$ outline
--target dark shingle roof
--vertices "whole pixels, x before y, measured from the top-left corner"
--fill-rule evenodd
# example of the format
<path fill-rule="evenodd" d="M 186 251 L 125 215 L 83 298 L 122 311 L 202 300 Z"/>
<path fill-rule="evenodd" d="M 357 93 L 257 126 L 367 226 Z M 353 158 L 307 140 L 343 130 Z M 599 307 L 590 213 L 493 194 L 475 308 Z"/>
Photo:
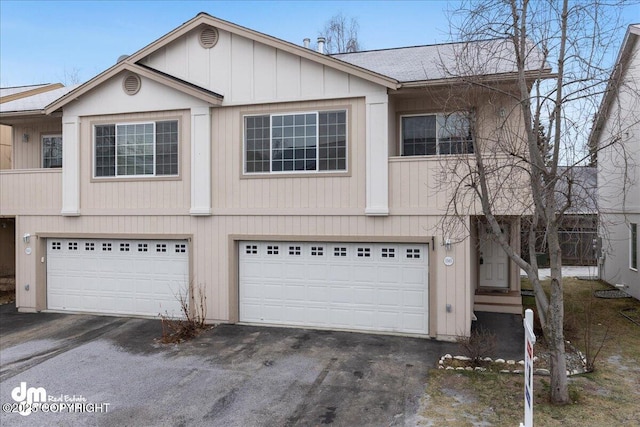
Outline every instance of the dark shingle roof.
<path fill-rule="evenodd" d="M 586 166 L 574 166 L 572 167 L 558 167 L 558 175 L 561 177 L 556 186 L 556 199 L 559 208 L 566 204 L 569 186 L 569 181 L 571 181 L 571 206 L 564 214 L 592 214 L 597 213 L 597 204 L 596 200 L 597 194 L 597 168 Z"/>
<path fill-rule="evenodd" d="M 517 72 L 516 62 L 512 42 L 506 39 L 489 40 L 461 43 L 442 44 L 336 54 L 332 57 L 395 79 L 401 82 L 409 82 L 444 79 L 454 77 L 476 75 L 491 75 Z M 542 52 L 530 43 L 528 51 L 526 65 L 530 71 L 548 68 L 543 59 Z"/>

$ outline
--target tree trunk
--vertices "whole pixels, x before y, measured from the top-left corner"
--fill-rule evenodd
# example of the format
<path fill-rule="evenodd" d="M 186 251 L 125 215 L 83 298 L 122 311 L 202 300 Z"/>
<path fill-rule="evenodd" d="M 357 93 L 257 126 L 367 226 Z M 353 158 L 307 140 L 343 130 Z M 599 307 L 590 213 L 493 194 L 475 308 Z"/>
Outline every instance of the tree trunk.
<path fill-rule="evenodd" d="M 558 237 L 558 226 L 554 219 L 549 224 L 548 233 L 548 239 L 551 273 L 551 285 L 548 311 L 547 316 L 547 323 L 544 329 L 544 334 L 546 338 L 550 353 L 551 393 L 551 401 L 555 404 L 569 404 L 568 385 L 566 370 L 565 345 L 563 326 L 564 312 L 562 276 L 561 268 L 562 262 L 560 245 Z"/>

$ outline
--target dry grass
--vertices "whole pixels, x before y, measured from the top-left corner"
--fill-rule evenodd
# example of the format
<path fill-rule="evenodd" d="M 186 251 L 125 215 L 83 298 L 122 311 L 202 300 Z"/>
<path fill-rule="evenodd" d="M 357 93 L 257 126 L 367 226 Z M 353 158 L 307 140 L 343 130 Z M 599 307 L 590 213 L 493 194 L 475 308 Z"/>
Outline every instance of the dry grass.
<path fill-rule="evenodd" d="M 0 292 L 0 305 L 11 303 L 15 302 L 15 291 L 13 290 L 11 291 L 4 291 Z"/>
<path fill-rule="evenodd" d="M 537 426 L 621 426 L 640 425 L 640 327 L 621 315 L 622 309 L 626 313 L 640 313 L 640 302 L 634 299 L 606 299 L 590 298 L 594 290 L 609 287 L 596 281 L 586 281 L 569 278 L 565 281 L 565 305 L 571 324 L 567 331 L 568 337 L 581 351 L 585 352 L 585 318 L 589 313 L 592 319 L 591 338 L 593 345 L 598 346 L 605 336 L 600 353 L 596 359 L 594 372 L 569 378 L 571 405 L 557 406 L 548 403 L 549 378 L 537 376 L 534 382 L 534 421 Z M 490 373 L 447 371 L 434 369 L 429 374 L 427 393 L 423 400 L 423 414 L 426 423 L 439 426 L 504 425 L 517 425 L 523 419 L 523 379 L 521 375 Z M 531 305 L 534 298 L 525 298 L 524 305 Z M 529 285 L 523 282 L 523 289 Z"/>

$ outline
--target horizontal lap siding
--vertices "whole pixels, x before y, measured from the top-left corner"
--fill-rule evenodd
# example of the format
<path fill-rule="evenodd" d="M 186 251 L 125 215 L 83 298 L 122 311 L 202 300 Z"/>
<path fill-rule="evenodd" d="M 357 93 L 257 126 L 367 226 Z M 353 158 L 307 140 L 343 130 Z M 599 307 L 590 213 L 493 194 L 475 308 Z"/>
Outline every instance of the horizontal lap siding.
<path fill-rule="evenodd" d="M 193 283 L 206 288 L 208 319 L 225 321 L 230 318 L 229 302 L 236 298 L 229 292 L 237 292 L 230 282 L 229 271 L 229 236 L 325 236 L 333 238 L 337 236 L 346 240 L 360 236 L 392 236 L 401 242 L 403 238 L 438 235 L 438 217 L 401 216 L 389 218 L 374 218 L 362 216 L 243 216 L 237 215 L 200 218 L 185 216 L 162 216 L 158 217 L 136 216 L 100 216 L 73 218 L 66 218 L 50 216 L 22 216 L 17 223 L 16 235 L 46 233 L 114 234 L 121 238 L 125 235 L 193 235 L 192 250 Z M 469 242 L 454 244 L 451 252 L 445 252 L 437 236 L 434 251 L 430 247 L 429 256 L 431 275 L 430 285 L 436 287 L 435 309 L 432 315 L 437 323 L 439 335 L 456 335 L 468 328 L 472 300 L 468 265 L 469 259 Z M 36 254 L 27 255 L 23 252 L 27 245 L 18 241 L 17 263 L 18 304 L 22 307 L 35 307 L 35 291 L 24 291 L 24 284 L 35 284 Z M 443 256 L 454 256 L 455 264 L 447 268 L 443 263 Z M 452 304 L 453 313 L 446 313 L 446 304 Z M 30 246 L 36 245 L 34 237 Z"/>

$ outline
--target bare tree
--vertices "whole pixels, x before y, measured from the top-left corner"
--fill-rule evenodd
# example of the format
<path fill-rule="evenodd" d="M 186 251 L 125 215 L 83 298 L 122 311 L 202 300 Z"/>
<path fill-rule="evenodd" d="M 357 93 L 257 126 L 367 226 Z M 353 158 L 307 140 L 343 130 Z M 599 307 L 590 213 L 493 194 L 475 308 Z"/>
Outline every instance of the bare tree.
<path fill-rule="evenodd" d="M 443 183 L 452 189 L 448 210 L 452 215 L 444 227 L 469 227 L 468 215 L 481 215 L 491 235 L 513 262 L 525 271 L 534 289 L 537 311 L 551 355 L 551 402 L 558 404 L 569 403 L 563 327 L 564 311 L 561 243 L 559 231 L 563 217 L 582 197 L 572 171 L 576 165 L 586 165 L 596 154 L 587 142 L 591 124 L 611 73 L 610 49 L 614 49 L 623 30 L 619 24 L 619 10 L 615 3 L 596 0 L 577 2 L 550 0 L 481 0 L 464 4 L 450 16 L 452 35 L 461 42 L 442 54 L 441 66 L 453 82 L 446 97 L 450 112 L 456 109 L 468 111 L 468 131 L 473 141 L 473 156 L 462 156 L 453 162 L 443 162 Z M 500 222 L 505 211 L 519 212 L 522 227 L 529 230 L 529 259 L 523 259 Z M 541 285 L 535 253 L 535 230 L 544 229 L 548 247 L 551 275 L 550 289 L 548 295 Z M 485 112 L 492 106 L 497 113 L 489 118 Z M 605 146 L 616 143 L 615 131 Z"/>
<path fill-rule="evenodd" d="M 62 83 L 66 86 L 75 85 L 83 82 L 82 81 L 80 75 L 80 69 L 77 67 L 73 67 L 70 69 L 68 69 L 65 66 L 63 70 L 62 76 L 59 77 Z"/>
<path fill-rule="evenodd" d="M 342 13 L 334 15 L 326 24 L 324 28 L 318 35 L 325 38 L 325 45 L 326 53 L 331 54 L 360 51 L 361 47 L 358 38 L 359 25 L 357 19 L 345 17 Z"/>

